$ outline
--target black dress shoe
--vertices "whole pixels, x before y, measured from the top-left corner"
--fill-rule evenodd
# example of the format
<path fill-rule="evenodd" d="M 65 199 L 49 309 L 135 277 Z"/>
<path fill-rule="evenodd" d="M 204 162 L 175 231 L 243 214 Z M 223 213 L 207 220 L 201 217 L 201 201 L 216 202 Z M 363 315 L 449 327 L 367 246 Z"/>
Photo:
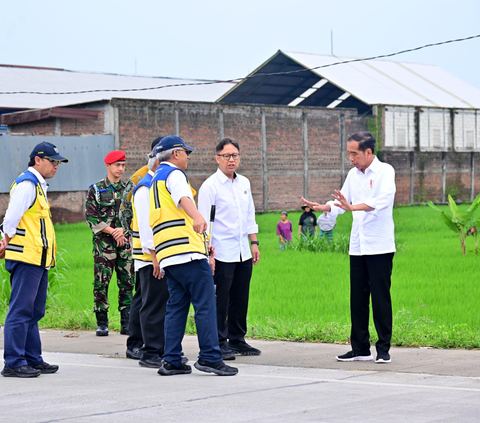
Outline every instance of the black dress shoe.
<path fill-rule="evenodd" d="M 96 336 L 108 336 L 109 332 L 108 326 L 104 325 L 99 325 L 96 330 Z"/>
<path fill-rule="evenodd" d="M 235 352 L 228 347 L 229 346 L 225 344 L 220 346 L 223 360 L 235 360 L 236 358 L 235 356 Z"/>
<path fill-rule="evenodd" d="M 162 365 L 162 358 L 160 357 L 153 357 L 149 358 L 143 358 L 139 361 L 139 365 L 143 367 L 154 368 L 160 368 Z"/>
<path fill-rule="evenodd" d="M 228 343 L 228 347 L 236 354 L 242 355 L 245 356 L 257 356 L 261 354 L 261 351 L 251 346 L 245 342 L 241 342 L 229 341 Z"/>
<path fill-rule="evenodd" d="M 1 372 L 2 375 L 6 377 L 11 377 L 30 378 L 39 376 L 41 374 L 41 370 L 35 369 L 28 365 L 25 365 L 14 368 L 10 368 L 5 365 L 4 369 Z"/>
<path fill-rule="evenodd" d="M 126 357 L 132 359 L 136 360 L 140 360 L 142 357 L 142 353 L 140 350 L 140 348 L 136 348 L 132 350 L 128 349 L 126 351 Z"/>
<path fill-rule="evenodd" d="M 41 370 L 39 371 L 43 374 L 49 374 L 54 373 L 58 371 L 59 367 L 58 365 L 52 365 L 48 363 L 44 362 L 42 364 L 35 366 L 33 366 L 34 369 Z"/>

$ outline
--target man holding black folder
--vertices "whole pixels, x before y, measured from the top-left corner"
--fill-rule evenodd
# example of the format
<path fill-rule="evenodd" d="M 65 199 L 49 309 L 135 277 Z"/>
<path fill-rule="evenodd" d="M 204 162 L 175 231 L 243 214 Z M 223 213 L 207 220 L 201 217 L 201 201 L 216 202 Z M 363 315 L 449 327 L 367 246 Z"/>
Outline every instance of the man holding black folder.
<path fill-rule="evenodd" d="M 211 243 L 215 248 L 215 273 L 218 337 L 224 360 L 235 360 L 235 354 L 252 356 L 261 354 L 261 351 L 247 344 L 245 340 L 250 282 L 252 273 L 252 264 L 256 265 L 260 259 L 259 244 L 257 239 L 258 227 L 255 221 L 255 210 L 249 180 L 236 172 L 240 161 L 239 145 L 234 139 L 225 138 L 216 146 L 216 160 L 219 166 L 217 172 L 208 178 L 199 190 L 198 208 L 205 220 L 209 220 L 212 205 L 216 207 L 215 220 L 215 228 L 211 237 Z M 249 246 L 250 239 L 251 251 Z"/>

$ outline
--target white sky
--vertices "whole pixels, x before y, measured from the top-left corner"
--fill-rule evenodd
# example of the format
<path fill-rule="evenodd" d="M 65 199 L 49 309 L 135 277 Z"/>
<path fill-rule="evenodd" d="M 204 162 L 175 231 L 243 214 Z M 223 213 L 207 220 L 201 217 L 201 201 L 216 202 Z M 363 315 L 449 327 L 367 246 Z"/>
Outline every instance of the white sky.
<path fill-rule="evenodd" d="M 0 64 L 8 64 L 64 68 L 73 70 L 190 78 L 227 79 L 246 76 L 280 49 L 284 50 L 331 54 L 331 29 L 334 37 L 334 54 L 358 57 L 364 57 L 389 53 L 430 43 L 480 34 L 480 0 L 317 0 L 265 0 L 221 1 L 178 0 L 174 1 L 152 0 L 86 0 L 78 1 L 56 0 L 20 0 L 2 2 L 0 32 Z M 473 40 L 436 47 L 398 56 L 397 60 L 411 61 L 435 64 L 480 89 L 480 38 Z"/>

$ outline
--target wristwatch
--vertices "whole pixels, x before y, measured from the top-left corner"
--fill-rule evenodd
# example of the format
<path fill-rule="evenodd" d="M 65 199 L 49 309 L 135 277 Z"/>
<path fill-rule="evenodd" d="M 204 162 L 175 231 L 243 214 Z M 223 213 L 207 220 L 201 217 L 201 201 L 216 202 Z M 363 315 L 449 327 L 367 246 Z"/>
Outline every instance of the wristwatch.
<path fill-rule="evenodd" d="M 259 245 L 259 241 L 258 240 L 256 241 L 251 241 L 251 245 L 257 245 L 258 246 Z"/>

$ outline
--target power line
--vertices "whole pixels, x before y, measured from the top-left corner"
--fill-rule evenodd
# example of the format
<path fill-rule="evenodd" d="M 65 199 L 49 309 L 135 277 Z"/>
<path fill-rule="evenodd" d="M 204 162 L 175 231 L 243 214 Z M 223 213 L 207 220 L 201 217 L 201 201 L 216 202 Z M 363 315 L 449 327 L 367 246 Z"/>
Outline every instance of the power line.
<path fill-rule="evenodd" d="M 61 92 L 48 92 L 24 91 L 0 92 L 0 95 L 25 94 L 50 95 L 59 95 L 78 94 L 102 92 L 130 92 L 149 91 L 175 87 L 192 86 L 197 86 L 210 85 L 222 83 L 239 83 L 251 78 L 268 76 L 283 75 L 305 72 L 351 63 L 366 61 L 391 57 L 406 53 L 412 52 L 436 46 L 465 41 L 477 38 L 480 38 L 480 34 L 467 37 L 455 39 L 434 43 L 427 44 L 417 47 L 387 54 L 336 62 L 315 67 L 282 72 L 258 73 L 245 77 L 226 80 L 217 80 L 201 82 L 195 82 L 163 85 L 154 87 L 121 89 L 103 89 Z"/>

